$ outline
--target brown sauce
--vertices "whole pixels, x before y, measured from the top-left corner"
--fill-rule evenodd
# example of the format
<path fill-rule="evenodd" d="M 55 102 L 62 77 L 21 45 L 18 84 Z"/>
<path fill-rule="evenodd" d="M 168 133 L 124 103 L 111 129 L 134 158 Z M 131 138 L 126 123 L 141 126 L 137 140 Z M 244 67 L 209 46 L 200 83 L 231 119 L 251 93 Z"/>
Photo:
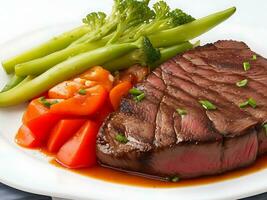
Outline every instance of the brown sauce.
<path fill-rule="evenodd" d="M 254 164 L 249 167 L 225 173 L 220 175 L 203 177 L 194 179 L 182 180 L 176 183 L 158 181 L 128 174 L 99 166 L 92 168 L 88 169 L 70 170 L 81 175 L 113 183 L 130 185 L 133 186 L 145 187 L 154 188 L 162 188 L 179 187 L 183 187 L 201 185 L 214 183 L 228 180 L 251 174 L 267 168 L 267 155 L 266 155 L 259 158 Z M 62 167 L 56 161 L 52 160 L 50 163 L 58 167 Z"/>

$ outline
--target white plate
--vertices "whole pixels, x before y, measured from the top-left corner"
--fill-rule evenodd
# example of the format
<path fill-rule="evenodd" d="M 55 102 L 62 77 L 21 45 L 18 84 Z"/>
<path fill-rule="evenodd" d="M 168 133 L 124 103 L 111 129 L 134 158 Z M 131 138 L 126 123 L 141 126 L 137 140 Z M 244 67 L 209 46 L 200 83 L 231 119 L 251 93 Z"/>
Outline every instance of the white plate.
<path fill-rule="evenodd" d="M 202 200 L 235 199 L 257 194 L 267 191 L 267 170 L 263 170 L 256 173 L 227 181 L 204 185 L 180 188 L 161 189 L 145 188 L 115 184 L 81 176 L 72 172 L 54 167 L 48 163 L 48 158 L 43 156 L 39 152 L 23 149 L 17 146 L 14 142 L 14 136 L 20 124 L 22 113 L 25 108 L 25 104 L 17 107 L 5 109 L 0 109 L 0 181 L 6 184 L 19 189 L 35 193 L 57 197 L 72 199 L 79 199 L 116 200 L 125 199 L 129 200 L 136 199 L 152 199 L 156 200 L 169 199 L 181 199 L 192 200 L 197 199 Z M 202 43 L 213 42 L 219 39 L 231 39 L 242 40 L 249 44 L 252 49 L 267 57 L 267 45 L 264 46 L 267 27 L 247 26 L 246 22 L 240 23 L 241 19 L 238 13 L 231 23 L 229 21 L 202 37 L 201 36 Z M 56 33 L 61 32 L 75 25 L 72 24 L 66 24 L 53 27 L 47 27 L 41 30 L 34 31 L 20 37 L 13 41 L 10 41 L 1 46 L 0 51 L 1 58 L 8 57 L 32 46 L 50 37 Z M 0 74 L 0 86 L 3 86 L 7 79 L 7 77 L 1 69 Z M 240 5 L 240 7 L 248 8 L 247 13 L 252 14 L 249 10 L 249 6 Z M 212 1 L 204 1 L 211 3 L 206 5 L 212 5 Z M 184 4 L 189 6 L 189 2 L 194 2 L 190 1 Z M 200 6 L 203 12 L 203 5 Z M 172 0 L 171 4 L 176 4 Z M 226 7 L 219 7 L 221 9 Z"/>

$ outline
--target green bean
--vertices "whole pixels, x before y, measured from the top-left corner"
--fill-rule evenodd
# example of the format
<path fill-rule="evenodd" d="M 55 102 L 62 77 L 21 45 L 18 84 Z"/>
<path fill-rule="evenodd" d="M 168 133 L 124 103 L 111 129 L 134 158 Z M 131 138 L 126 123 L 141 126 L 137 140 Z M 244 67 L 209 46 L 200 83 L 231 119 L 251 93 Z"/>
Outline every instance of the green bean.
<path fill-rule="evenodd" d="M 62 34 L 56 37 L 55 37 L 48 41 L 25 52 L 2 62 L 2 64 L 5 70 L 8 74 L 9 74 L 15 71 L 14 70 L 15 65 L 22 63 L 27 62 L 34 59 L 42 57 L 54 52 L 65 48 L 71 44 L 71 43 L 79 38 L 85 34 L 89 31 L 89 27 L 84 25 L 77 28 L 68 32 Z"/>
<path fill-rule="evenodd" d="M 121 56 L 135 49 L 140 48 L 140 43 L 126 43 L 120 44 L 109 45 L 86 53 L 80 54 L 69 59 L 55 66 L 44 73 L 29 81 L 20 86 L 14 88 L 6 92 L 0 93 L 0 107 L 5 107 L 15 105 L 24 102 L 33 98 L 41 94 L 49 89 L 55 85 L 61 82 L 71 78 L 83 72 L 93 66 L 97 65 L 101 65 L 111 60 Z"/>
<path fill-rule="evenodd" d="M 52 67 L 60 63 L 69 58 L 85 52 L 99 48 L 105 45 L 106 41 L 104 40 L 99 40 L 99 41 L 92 43 L 84 43 L 73 46 L 53 53 L 44 57 L 33 60 L 25 63 L 19 64 L 15 66 L 15 71 L 16 75 L 21 76 L 34 75 L 38 75 L 46 71 Z"/>
<path fill-rule="evenodd" d="M 25 77 L 17 76 L 18 75 L 13 75 L 11 78 L 1 91 L 2 92 L 3 92 L 7 91 L 16 86 L 22 81 L 23 81 Z"/>
<path fill-rule="evenodd" d="M 188 41 L 205 33 L 214 27 L 221 23 L 227 19 L 235 13 L 236 9 L 237 8 L 233 7 L 223 11 L 215 13 L 205 17 L 198 19 L 194 21 L 174 28 L 167 30 L 162 31 L 149 36 L 148 36 L 150 40 L 154 47 L 164 47 L 169 46 L 187 41 Z"/>
<path fill-rule="evenodd" d="M 119 58 L 117 58 L 106 63 L 103 66 L 110 71 L 115 71 L 125 69 L 135 64 L 139 64 L 143 65 L 145 62 L 143 57 L 143 53 L 138 50 L 129 53 Z M 179 53 L 181 53 L 193 48 L 193 45 L 189 42 L 185 42 L 174 46 L 163 48 L 160 51 L 161 55 L 161 59 L 151 66 L 153 68 L 159 65 L 165 61 L 173 57 Z"/>

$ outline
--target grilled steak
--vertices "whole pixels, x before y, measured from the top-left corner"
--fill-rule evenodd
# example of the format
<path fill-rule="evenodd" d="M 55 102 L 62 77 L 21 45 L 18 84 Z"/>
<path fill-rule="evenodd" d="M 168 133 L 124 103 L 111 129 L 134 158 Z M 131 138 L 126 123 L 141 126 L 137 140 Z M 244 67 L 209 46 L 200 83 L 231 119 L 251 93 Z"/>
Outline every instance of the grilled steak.
<path fill-rule="evenodd" d="M 206 45 L 177 56 L 163 64 L 155 70 L 141 83 L 135 86 L 145 93 L 145 99 L 137 103 L 131 95 L 122 100 L 120 110 L 110 115 L 100 129 L 97 140 L 97 156 L 101 164 L 122 170 L 164 178 L 174 176 L 182 178 L 190 178 L 221 173 L 230 170 L 247 166 L 254 162 L 257 156 L 267 151 L 267 137 L 263 126 L 267 121 L 267 60 L 258 55 L 256 60 L 251 58 L 256 54 L 250 50 L 247 45 L 241 42 L 229 41 L 219 41 L 213 44 Z M 206 100 L 216 106 L 216 109 L 205 109 L 198 101 Z M 240 104 L 251 98 L 256 101 L 257 107 L 253 108 L 255 103 L 246 105 L 240 109 Z M 129 142 L 120 143 L 115 139 L 118 134 L 124 134 Z M 239 88 L 236 83 L 243 79 L 248 79 L 248 85 Z M 244 61 L 249 61 L 250 69 L 245 71 L 243 65 Z M 186 111 L 185 115 L 178 114 L 177 109 L 182 109 Z"/>

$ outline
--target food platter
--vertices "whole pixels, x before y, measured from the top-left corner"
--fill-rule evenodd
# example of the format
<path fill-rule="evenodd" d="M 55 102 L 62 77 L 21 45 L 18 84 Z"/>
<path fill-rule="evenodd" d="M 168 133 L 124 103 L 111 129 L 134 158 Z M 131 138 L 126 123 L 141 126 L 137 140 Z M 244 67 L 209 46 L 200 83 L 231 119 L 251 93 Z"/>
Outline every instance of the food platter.
<path fill-rule="evenodd" d="M 208 200 L 225 199 L 235 199 L 249 196 L 267 191 L 267 169 L 238 178 L 221 182 L 204 185 L 174 188 L 145 188 L 111 183 L 82 176 L 67 170 L 55 167 L 48 162 L 50 158 L 45 156 L 37 151 L 29 150 L 18 147 L 13 140 L 20 123 L 21 117 L 26 105 L 22 105 L 16 107 L 0 109 L 0 181 L 6 184 L 19 189 L 40 194 L 63 198 L 74 199 L 115 199 L 142 199 L 161 199 L 165 198 L 198 199 Z M 253 29 L 242 24 L 226 23 L 200 38 L 203 44 L 221 39 L 230 39 L 246 41 L 251 48 L 266 57 L 267 55 L 267 47 L 261 42 L 265 39 L 264 37 L 267 33 L 264 29 Z M 0 57 L 8 57 L 12 55 L 49 38 L 56 33 L 61 32 L 76 24 L 62 24 L 30 32 L 26 35 L 21 36 L 2 45 L 0 49 L 1 54 Z M 7 79 L 3 71 L 0 71 L 0 86 L 3 86 Z"/>

